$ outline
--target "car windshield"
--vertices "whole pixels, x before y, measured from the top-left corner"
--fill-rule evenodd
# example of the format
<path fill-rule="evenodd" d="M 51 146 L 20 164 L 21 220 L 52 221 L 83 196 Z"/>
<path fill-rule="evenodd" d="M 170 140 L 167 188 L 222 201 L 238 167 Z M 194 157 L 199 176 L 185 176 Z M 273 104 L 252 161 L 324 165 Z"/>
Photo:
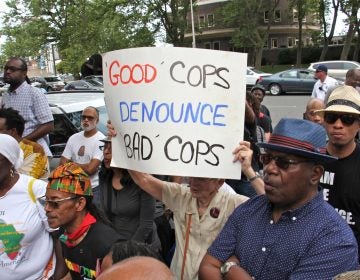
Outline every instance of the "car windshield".
<path fill-rule="evenodd" d="M 57 82 L 62 80 L 58 77 L 44 77 L 47 82 Z"/>

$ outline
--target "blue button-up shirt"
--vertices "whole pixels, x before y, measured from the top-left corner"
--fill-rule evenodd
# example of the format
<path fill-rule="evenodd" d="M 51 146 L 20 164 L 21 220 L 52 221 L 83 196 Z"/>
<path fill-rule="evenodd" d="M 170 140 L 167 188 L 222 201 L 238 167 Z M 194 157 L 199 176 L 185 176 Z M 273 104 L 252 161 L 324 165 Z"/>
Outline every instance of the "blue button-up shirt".
<path fill-rule="evenodd" d="M 241 266 L 255 279 L 329 279 L 338 274 L 345 271 L 358 269 L 358 259 L 357 244 L 351 229 L 335 210 L 324 200 L 321 192 L 309 202 L 298 209 L 285 212 L 275 224 L 272 218 L 272 206 L 265 195 L 258 196 L 239 206 L 230 217 L 220 234 L 208 250 L 208 253 L 222 262 L 226 261 L 230 256 L 235 255 L 239 260 Z"/>

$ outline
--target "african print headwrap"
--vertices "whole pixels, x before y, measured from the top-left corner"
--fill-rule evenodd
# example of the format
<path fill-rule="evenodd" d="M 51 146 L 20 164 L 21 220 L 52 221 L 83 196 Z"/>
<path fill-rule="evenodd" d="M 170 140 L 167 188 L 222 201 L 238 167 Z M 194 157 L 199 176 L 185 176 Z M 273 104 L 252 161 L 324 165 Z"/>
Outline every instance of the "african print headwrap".
<path fill-rule="evenodd" d="M 60 191 L 74 194 L 84 196 L 92 196 L 92 190 L 89 176 L 87 175 L 81 167 L 76 164 L 72 162 L 69 162 L 57 167 L 50 175 L 48 179 L 49 181 L 46 188 Z"/>

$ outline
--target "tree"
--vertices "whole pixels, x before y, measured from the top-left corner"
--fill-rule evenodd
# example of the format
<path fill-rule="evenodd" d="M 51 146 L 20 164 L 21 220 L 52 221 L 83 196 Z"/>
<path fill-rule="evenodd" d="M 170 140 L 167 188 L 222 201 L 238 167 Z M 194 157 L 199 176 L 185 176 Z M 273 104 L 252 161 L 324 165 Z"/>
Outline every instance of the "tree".
<path fill-rule="evenodd" d="M 319 3 L 319 14 L 321 21 L 322 26 L 323 46 L 319 61 L 321 61 L 325 60 L 325 59 L 330 41 L 331 42 L 334 35 L 335 28 L 339 9 L 340 5 L 340 0 L 331 0 L 331 4 L 329 0 L 320 0 Z M 330 7 L 331 5 L 333 16 L 333 18 L 331 24 L 330 30 L 328 33 L 328 29 L 329 25 L 326 19 L 330 12 Z"/>
<path fill-rule="evenodd" d="M 274 12 L 279 3 L 279 0 L 260 0 L 256 1 L 240 0 L 234 0 L 225 5 L 221 12 L 222 13 L 223 23 L 227 26 L 231 27 L 236 26 L 235 32 L 232 38 L 232 42 L 236 48 L 245 48 L 249 51 L 253 50 L 253 58 L 250 58 L 250 61 L 254 61 L 255 68 L 261 69 L 262 52 L 264 44 L 268 40 L 268 36 L 271 26 L 274 21 Z M 268 15 L 268 24 L 266 28 L 261 27 L 260 20 L 263 20 L 265 11 Z"/>
<path fill-rule="evenodd" d="M 360 7 L 360 2 L 357 0 L 342 0 L 340 4 L 340 8 L 341 10 L 347 17 L 348 30 L 346 36 L 343 48 L 341 54 L 340 59 L 343 60 L 347 60 L 352 42 L 354 37 L 357 30 L 359 30 L 360 19 L 358 18 L 358 14 Z M 359 32 L 358 35 L 359 37 Z"/>
<path fill-rule="evenodd" d="M 190 10 L 190 0 L 144 0 L 150 11 L 153 15 L 155 20 L 158 19 L 160 22 L 166 33 L 167 41 L 175 46 L 181 47 L 185 45 L 184 37 L 187 26 L 187 15 Z M 196 1 L 192 1 L 195 3 Z"/>
<path fill-rule="evenodd" d="M 289 0 L 289 6 L 290 10 L 291 10 L 295 9 L 297 13 L 298 23 L 298 38 L 297 53 L 296 66 L 299 67 L 301 66 L 302 58 L 302 53 L 303 43 L 302 39 L 303 27 L 304 21 L 306 16 L 315 13 L 318 9 L 318 4 L 317 0 Z"/>
<path fill-rule="evenodd" d="M 154 42 L 154 29 L 150 23 L 151 15 L 140 0 L 129 1 L 123 0 L 110 0 L 106 1 L 98 0 L 9 0 L 7 4 L 9 9 L 5 16 L 5 26 L 2 31 L 9 37 L 3 48 L 8 56 L 16 55 L 25 56 L 37 56 L 41 50 L 51 43 L 56 43 L 62 60 L 61 69 L 77 74 L 81 65 L 90 55 L 123 48 L 146 46 L 152 46 Z"/>

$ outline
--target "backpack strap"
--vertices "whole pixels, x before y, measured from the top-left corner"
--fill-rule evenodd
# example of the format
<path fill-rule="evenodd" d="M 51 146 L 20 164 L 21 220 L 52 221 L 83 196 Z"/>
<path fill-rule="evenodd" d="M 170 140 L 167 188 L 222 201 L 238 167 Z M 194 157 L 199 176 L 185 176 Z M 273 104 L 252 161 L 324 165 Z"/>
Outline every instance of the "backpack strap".
<path fill-rule="evenodd" d="M 29 181 L 28 188 L 28 192 L 32 202 L 35 203 L 36 203 L 36 199 L 35 195 L 33 191 L 33 185 L 36 179 L 34 178 L 33 178 Z"/>

